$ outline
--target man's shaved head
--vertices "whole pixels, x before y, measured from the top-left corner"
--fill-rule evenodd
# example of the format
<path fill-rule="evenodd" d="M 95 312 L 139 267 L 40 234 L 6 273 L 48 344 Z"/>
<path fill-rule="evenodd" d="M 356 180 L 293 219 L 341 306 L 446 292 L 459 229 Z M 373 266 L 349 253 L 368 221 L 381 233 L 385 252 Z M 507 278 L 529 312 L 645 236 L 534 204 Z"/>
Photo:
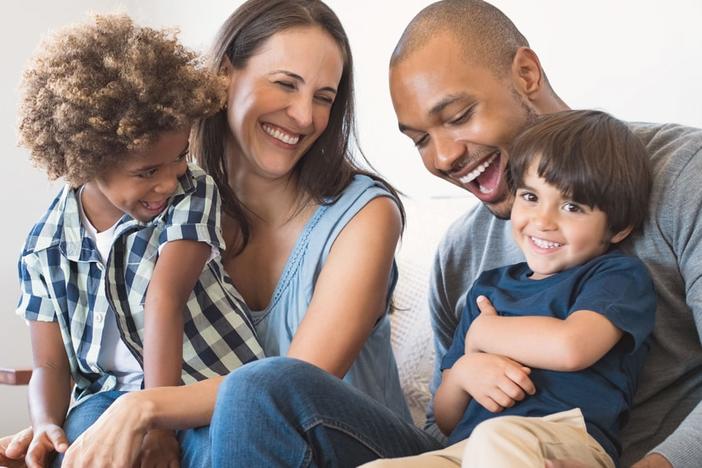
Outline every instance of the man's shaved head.
<path fill-rule="evenodd" d="M 497 8 L 480 0 L 443 0 L 432 4 L 420 11 L 405 29 L 391 57 L 390 66 L 400 62 L 425 44 L 430 39 L 442 33 L 450 33 L 461 46 L 467 58 L 484 65 L 498 76 L 504 76 L 509 73 L 516 51 L 521 47 L 529 47 L 528 42 L 511 21 Z"/>

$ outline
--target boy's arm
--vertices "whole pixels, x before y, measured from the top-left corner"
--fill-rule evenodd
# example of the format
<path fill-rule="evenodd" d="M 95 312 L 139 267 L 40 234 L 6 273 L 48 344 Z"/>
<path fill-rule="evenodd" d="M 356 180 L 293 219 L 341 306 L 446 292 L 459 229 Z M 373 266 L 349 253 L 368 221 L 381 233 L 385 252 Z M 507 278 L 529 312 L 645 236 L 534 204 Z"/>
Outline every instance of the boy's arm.
<path fill-rule="evenodd" d="M 183 329 L 183 311 L 197 281 L 213 249 L 209 244 L 192 240 L 176 240 L 167 243 L 162 247 L 146 294 L 144 316 L 144 388 L 180 385 L 182 372 Z M 141 454 L 141 466 L 147 466 L 158 463 L 177 464 L 179 455 L 179 445 L 174 432 L 160 429 L 154 429 L 145 434 Z"/>
<path fill-rule="evenodd" d="M 33 370 L 28 392 L 30 415 L 34 432 L 33 439 L 28 449 L 27 458 L 28 463 L 39 466 L 45 463 L 47 456 L 53 451 L 66 451 L 68 444 L 62 428 L 69 405 L 71 384 L 69 361 L 64 347 L 58 322 L 30 321 L 30 333 L 32 345 L 33 363 Z"/>
<path fill-rule="evenodd" d="M 188 240 L 177 240 L 166 243 L 161 250 L 146 295 L 144 317 L 144 388 L 179 385 L 181 381 L 183 338 L 183 311 L 187 301 L 210 255 L 212 247 L 204 242 Z"/>
<path fill-rule="evenodd" d="M 483 353 L 470 353 L 460 357 L 451 368 L 444 370 L 442 374 L 442 381 L 436 392 L 434 399 L 434 413 L 438 427 L 446 436 L 451 433 L 462 418 L 468 405 L 473 398 L 483 407 L 492 412 L 499 412 L 525 398 L 527 394 L 535 394 L 535 388 L 529 377 L 530 369 L 506 357 Z"/>
<path fill-rule="evenodd" d="M 591 366 L 605 355 L 622 338 L 622 331 L 603 315 L 589 310 L 580 310 L 572 313 L 565 319 L 539 316 L 507 317 L 498 316 L 494 308 L 487 298 L 478 298 L 477 304 L 481 311 L 480 316 L 474 320 L 467 337 L 466 350 L 500 354 L 520 362 L 527 366 L 558 371 L 577 371 Z"/>

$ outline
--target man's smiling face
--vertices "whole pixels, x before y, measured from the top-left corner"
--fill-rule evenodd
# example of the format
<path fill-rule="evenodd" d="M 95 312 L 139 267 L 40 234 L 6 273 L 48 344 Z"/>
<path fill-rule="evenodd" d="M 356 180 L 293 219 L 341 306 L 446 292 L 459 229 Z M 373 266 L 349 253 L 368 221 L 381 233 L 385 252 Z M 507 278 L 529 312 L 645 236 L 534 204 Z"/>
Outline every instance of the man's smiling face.
<path fill-rule="evenodd" d="M 500 78 L 483 64 L 471 62 L 462 48 L 450 34 L 441 34 L 434 37 L 423 46 L 393 65 L 390 70 L 390 90 L 400 129 L 406 135 L 411 138 L 421 155 L 424 165 L 431 173 L 471 192 L 497 216 L 508 219 L 513 199 L 507 180 L 508 148 L 518 132 L 535 117 L 535 113 L 515 89 L 510 75 Z"/>

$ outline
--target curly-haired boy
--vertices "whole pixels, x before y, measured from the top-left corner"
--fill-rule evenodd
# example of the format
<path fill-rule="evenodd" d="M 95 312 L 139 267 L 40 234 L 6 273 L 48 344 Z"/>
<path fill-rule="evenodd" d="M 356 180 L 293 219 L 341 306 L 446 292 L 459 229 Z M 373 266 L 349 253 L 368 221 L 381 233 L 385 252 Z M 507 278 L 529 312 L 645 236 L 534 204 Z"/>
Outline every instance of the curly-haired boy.
<path fill-rule="evenodd" d="M 193 121 L 217 111 L 226 99 L 222 80 L 204 71 L 196 55 L 179 44 L 173 33 L 136 26 L 127 16 L 97 16 L 91 22 L 65 29 L 45 43 L 24 75 L 20 116 L 20 142 L 30 150 L 32 160 L 46 169 L 50 178 L 62 177 L 68 182 L 27 237 L 18 266 L 22 292 L 17 311 L 29 321 L 35 367 L 28 391 L 34 436 L 27 458 L 43 464 L 53 451 L 63 452 L 119 395 L 145 387 L 176 385 L 228 372 L 263 355 L 237 293 L 224 274 L 219 253 L 225 248 L 220 231 L 220 198 L 212 179 L 196 166 L 187 163 L 189 130 Z M 192 429 L 178 434 L 185 458 L 205 438 Z M 145 442 L 155 447 L 178 447 L 173 434 L 152 432 Z M 71 377 L 74 383 L 74 403 L 69 412 Z"/>

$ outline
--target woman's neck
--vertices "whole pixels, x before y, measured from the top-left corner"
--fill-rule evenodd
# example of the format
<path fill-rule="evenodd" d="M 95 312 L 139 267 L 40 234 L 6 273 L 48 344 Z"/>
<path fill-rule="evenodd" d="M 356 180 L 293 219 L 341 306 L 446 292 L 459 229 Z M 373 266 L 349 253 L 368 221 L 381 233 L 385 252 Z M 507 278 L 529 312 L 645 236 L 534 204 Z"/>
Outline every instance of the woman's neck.
<path fill-rule="evenodd" d="M 309 197 L 302 193 L 294 176 L 273 180 L 264 178 L 254 174 L 246 174 L 238 173 L 229 175 L 229 183 L 246 210 L 252 213 L 250 219 L 253 227 L 264 225 L 271 227 L 279 227 L 285 225 L 308 205 Z"/>

